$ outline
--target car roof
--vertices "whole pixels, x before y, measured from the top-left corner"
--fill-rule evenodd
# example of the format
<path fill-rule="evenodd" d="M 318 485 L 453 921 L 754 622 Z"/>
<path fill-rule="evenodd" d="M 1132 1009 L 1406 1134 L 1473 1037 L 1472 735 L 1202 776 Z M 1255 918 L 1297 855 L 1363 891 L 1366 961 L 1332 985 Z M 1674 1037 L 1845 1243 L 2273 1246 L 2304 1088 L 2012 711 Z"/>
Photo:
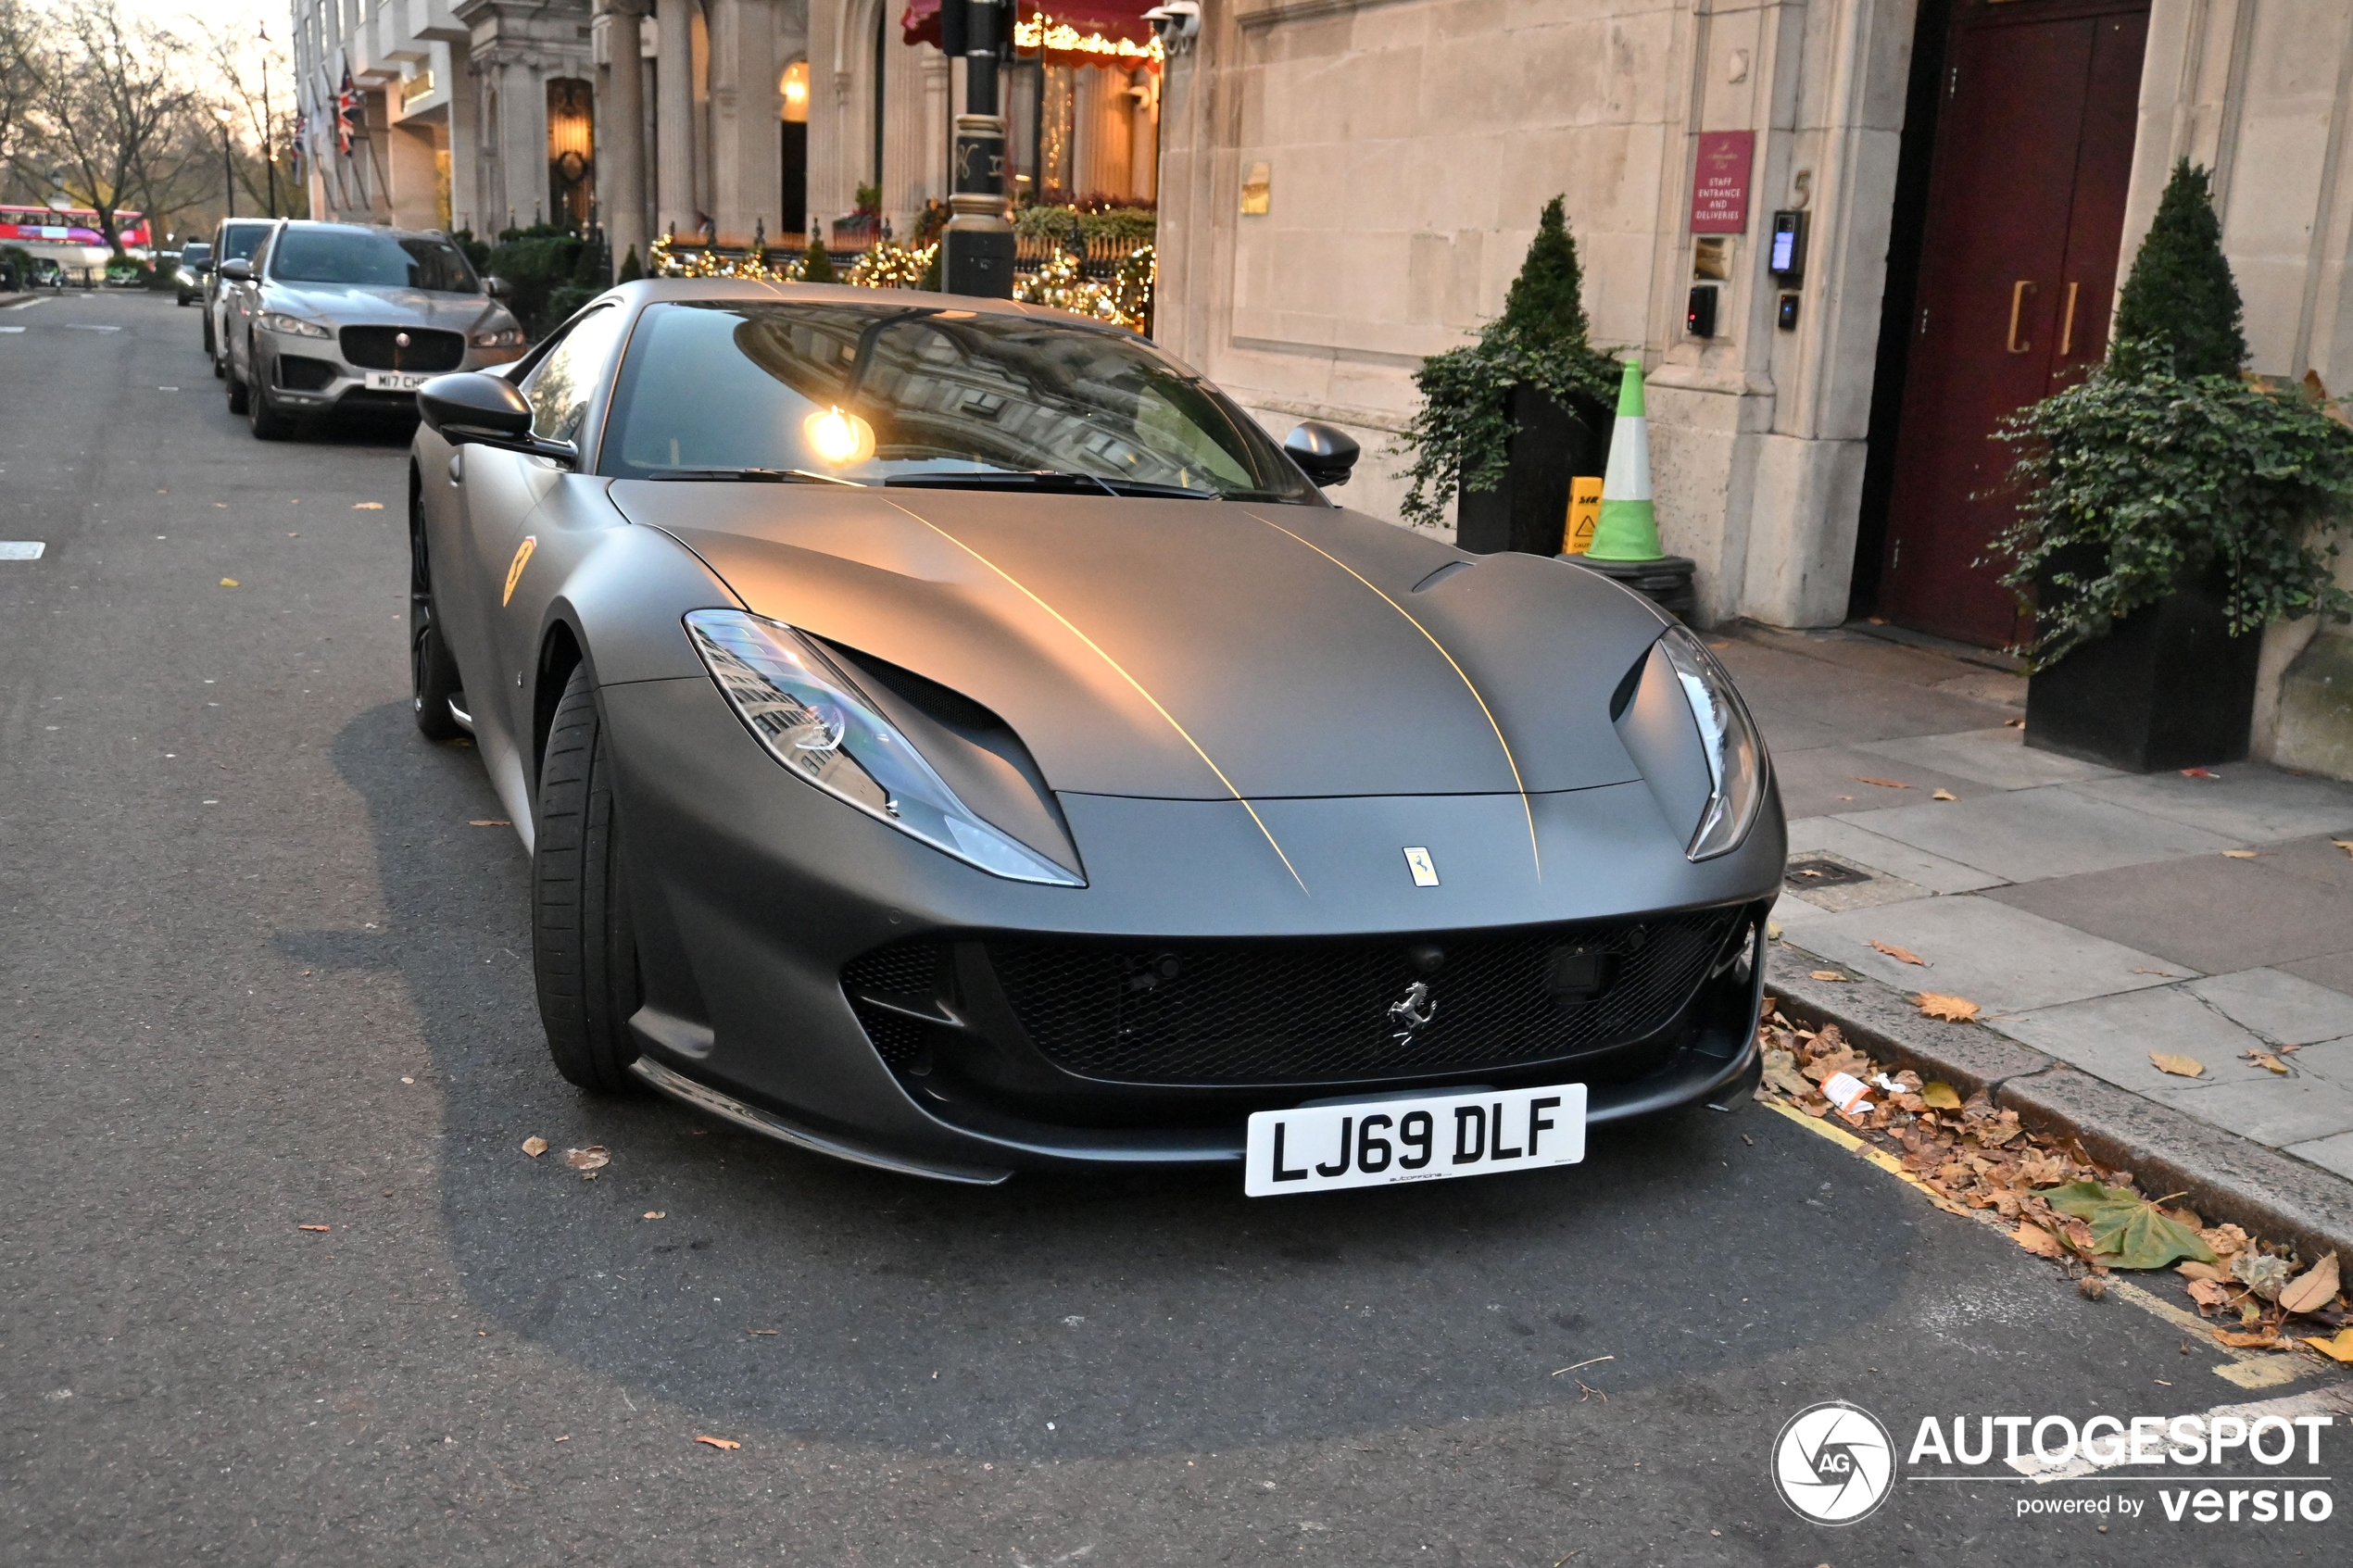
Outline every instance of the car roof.
<path fill-rule="evenodd" d="M 309 220 L 278 220 L 286 230 L 352 232 L 382 234 L 396 238 L 412 237 L 448 240 L 449 236 L 443 231 L 402 228 L 385 224 L 367 224 Z"/>
<path fill-rule="evenodd" d="M 724 278 L 694 279 L 661 278 L 637 280 L 615 286 L 610 293 L 633 305 L 674 301 L 740 301 L 748 303 L 840 303 L 930 307 L 1021 318 L 1130 336 L 1139 335 L 1120 324 L 1059 308 L 1008 299 L 846 285 Z"/>

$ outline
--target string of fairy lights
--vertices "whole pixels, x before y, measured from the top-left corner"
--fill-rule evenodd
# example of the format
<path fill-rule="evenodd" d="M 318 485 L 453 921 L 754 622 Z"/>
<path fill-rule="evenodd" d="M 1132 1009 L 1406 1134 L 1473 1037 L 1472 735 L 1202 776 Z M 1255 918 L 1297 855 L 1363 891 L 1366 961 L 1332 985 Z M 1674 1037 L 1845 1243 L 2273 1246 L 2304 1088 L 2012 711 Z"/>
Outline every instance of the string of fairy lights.
<path fill-rule="evenodd" d="M 1085 277 L 1081 257 L 1070 248 L 1060 248 L 1031 271 L 1016 274 L 1013 297 L 1019 302 L 1049 307 L 1143 331 L 1149 328 L 1157 277 L 1156 247 L 1145 243 L 1120 258 L 1109 281 Z M 733 255 L 715 248 L 679 245 L 673 235 L 659 235 L 651 242 L 652 277 L 805 282 L 807 258 L 802 253 L 774 253 L 757 242 L 749 251 Z M 838 274 L 837 282 L 852 286 L 878 289 L 921 289 L 937 257 L 937 244 L 912 246 L 880 240 Z"/>

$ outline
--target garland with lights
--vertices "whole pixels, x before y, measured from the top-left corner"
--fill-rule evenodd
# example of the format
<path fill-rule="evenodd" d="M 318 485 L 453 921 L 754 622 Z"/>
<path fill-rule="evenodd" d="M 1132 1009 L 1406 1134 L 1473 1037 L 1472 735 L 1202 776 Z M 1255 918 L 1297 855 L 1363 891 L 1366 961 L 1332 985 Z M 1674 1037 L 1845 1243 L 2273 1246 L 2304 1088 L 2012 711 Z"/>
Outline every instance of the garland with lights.
<path fill-rule="evenodd" d="M 1093 56 L 1076 63 L 1160 70 L 1164 63 L 1164 51 L 1157 36 L 1143 44 L 1107 37 L 1100 32 L 1082 34 L 1070 24 L 1055 21 L 1040 11 L 1033 11 L 1027 19 L 1015 21 L 1013 42 L 1016 51 L 1041 51 L 1049 57 L 1056 55 Z"/>

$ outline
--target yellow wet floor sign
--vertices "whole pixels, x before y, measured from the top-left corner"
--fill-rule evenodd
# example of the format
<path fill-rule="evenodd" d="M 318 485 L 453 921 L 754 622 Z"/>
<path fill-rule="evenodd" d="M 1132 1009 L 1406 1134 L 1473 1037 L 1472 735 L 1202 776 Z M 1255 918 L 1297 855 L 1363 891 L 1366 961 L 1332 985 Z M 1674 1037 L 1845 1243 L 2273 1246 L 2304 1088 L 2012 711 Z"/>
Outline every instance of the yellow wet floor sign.
<path fill-rule="evenodd" d="M 1604 482 L 1602 476 L 1579 476 L 1572 479 L 1566 531 L 1565 554 L 1582 555 L 1589 551 L 1599 519 Z"/>

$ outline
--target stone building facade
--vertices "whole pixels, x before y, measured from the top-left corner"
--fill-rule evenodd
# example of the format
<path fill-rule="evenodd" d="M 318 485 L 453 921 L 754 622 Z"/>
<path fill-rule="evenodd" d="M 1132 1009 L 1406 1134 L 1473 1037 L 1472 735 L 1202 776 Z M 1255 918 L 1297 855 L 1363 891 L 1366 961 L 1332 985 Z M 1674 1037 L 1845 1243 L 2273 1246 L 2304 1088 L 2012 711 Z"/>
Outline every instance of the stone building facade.
<path fill-rule="evenodd" d="M 1392 518 L 1403 488 L 1388 447 L 1414 408 L 1413 369 L 1497 314 L 1547 198 L 1566 194 L 1597 344 L 1640 357 L 1647 370 L 1657 511 L 1667 549 L 1694 558 L 1703 618 L 1824 627 L 1864 613 L 1988 646 L 2007 640 L 2003 598 L 1975 559 L 1998 504 L 1971 498 L 1999 476 L 1992 418 L 2081 374 L 2101 353 L 2114 294 L 2178 157 L 2209 166 L 2258 371 L 2353 389 L 2353 6 L 2341 0 L 1205 0 L 1199 41 L 1167 63 L 1162 130 L 1160 339 L 1282 429 L 1306 416 L 1350 428 L 1372 454 L 1348 500 Z M 2353 776 L 2353 642 L 2306 622 L 2269 633 L 2258 748 Z M 1695 184 L 1724 170 L 1727 146 L 1747 199 L 1734 234 L 1694 233 Z M 1806 254 L 1795 277 L 1771 270 L 1775 213 L 1802 214 Z M 1691 330 L 1693 289 L 1713 291 L 1714 334 Z M 2340 727 L 2320 721 L 2334 689 Z"/>

